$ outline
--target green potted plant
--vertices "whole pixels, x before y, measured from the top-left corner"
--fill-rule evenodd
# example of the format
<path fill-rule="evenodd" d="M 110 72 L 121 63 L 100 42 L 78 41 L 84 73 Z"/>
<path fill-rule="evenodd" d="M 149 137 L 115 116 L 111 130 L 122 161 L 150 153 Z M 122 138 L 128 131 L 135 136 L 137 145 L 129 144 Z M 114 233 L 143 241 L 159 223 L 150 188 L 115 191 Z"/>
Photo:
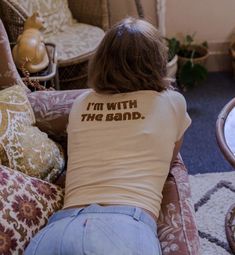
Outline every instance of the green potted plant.
<path fill-rule="evenodd" d="M 183 42 L 184 43 L 180 43 L 180 47 L 178 53 L 178 64 L 179 66 L 177 75 L 177 79 L 180 86 L 185 90 L 192 88 L 206 79 L 207 77 L 208 72 L 205 66 L 207 59 L 209 55 L 207 42 L 205 42 L 198 44 L 194 43 L 194 34 L 193 36 L 189 35 L 186 35 Z"/>
<path fill-rule="evenodd" d="M 177 54 L 180 48 L 180 44 L 178 40 L 175 38 L 165 38 L 165 39 L 167 43 L 168 51 L 168 55 L 167 72 L 167 77 L 171 79 L 175 79 L 176 77 L 177 70 L 178 68 L 178 63 L 177 65 L 178 60 L 178 56 Z"/>

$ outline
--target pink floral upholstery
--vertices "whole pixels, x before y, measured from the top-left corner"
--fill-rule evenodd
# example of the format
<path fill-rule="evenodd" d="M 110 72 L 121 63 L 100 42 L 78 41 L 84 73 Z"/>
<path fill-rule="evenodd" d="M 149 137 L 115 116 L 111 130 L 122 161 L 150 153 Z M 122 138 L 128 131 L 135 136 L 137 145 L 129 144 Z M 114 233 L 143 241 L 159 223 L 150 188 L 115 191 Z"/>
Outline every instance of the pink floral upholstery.
<path fill-rule="evenodd" d="M 199 239 L 194 214 L 194 209 L 191 200 L 190 188 L 189 183 L 187 171 L 183 163 L 181 158 L 179 157 L 174 163 L 166 182 L 164 187 L 163 194 L 163 199 L 162 203 L 161 210 L 158 221 L 158 234 L 161 244 L 162 250 L 164 255 L 199 255 Z"/>
<path fill-rule="evenodd" d="M 199 255 L 199 239 L 195 221 L 194 209 L 191 203 L 190 192 L 190 188 L 188 180 L 188 174 L 181 158 L 179 157 L 174 163 L 173 167 L 172 167 L 163 191 L 163 197 L 162 206 L 158 222 L 158 233 L 161 244 L 163 255 Z M 53 138 L 66 145 L 66 128 L 70 109 L 75 98 L 85 91 L 83 90 L 73 90 L 71 91 L 42 91 L 34 92 L 28 95 L 29 100 L 34 110 L 37 121 L 37 126 L 43 131 L 45 131 L 50 134 Z M 58 180 L 63 187 L 64 175 L 63 177 L 63 180 Z"/>
<path fill-rule="evenodd" d="M 75 98 L 87 90 L 85 88 L 80 90 L 72 90 L 64 92 L 65 91 L 38 91 L 28 94 L 28 97 L 34 111 L 35 116 L 36 120 L 36 124 L 42 131 L 46 132 L 51 135 L 57 136 L 66 134 L 66 127 L 68 120 L 68 116 L 72 105 Z"/>
<path fill-rule="evenodd" d="M 69 113 L 73 102 L 75 98 L 85 91 L 85 90 L 72 90 L 64 92 L 65 91 L 38 91 L 28 94 L 28 97 L 34 111 L 35 116 L 36 120 L 36 125 L 41 131 L 45 132 L 55 141 L 59 143 L 63 146 L 65 153 L 66 151 L 67 141 L 67 137 L 66 128 L 68 120 Z"/>
<path fill-rule="evenodd" d="M 4 255 L 17 254 L 23 254 L 23 251 L 31 237 L 43 227 L 47 222 L 48 217 L 55 211 L 60 209 L 62 207 L 63 197 L 63 192 L 61 188 L 36 178 L 30 177 L 22 173 L 0 165 L 0 242 L 0 254 Z"/>

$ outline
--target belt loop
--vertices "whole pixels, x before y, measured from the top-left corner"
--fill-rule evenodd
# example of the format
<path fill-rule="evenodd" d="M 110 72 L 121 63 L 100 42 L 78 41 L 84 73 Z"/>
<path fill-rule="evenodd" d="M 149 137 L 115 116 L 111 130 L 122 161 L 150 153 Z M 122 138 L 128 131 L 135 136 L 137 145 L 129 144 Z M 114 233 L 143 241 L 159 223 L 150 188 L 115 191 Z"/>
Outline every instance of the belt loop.
<path fill-rule="evenodd" d="M 142 212 L 140 208 L 135 208 L 135 212 L 134 213 L 133 218 L 138 221 L 140 220 L 141 214 Z"/>
<path fill-rule="evenodd" d="M 85 209 L 83 208 L 79 208 L 77 212 L 76 211 L 76 216 L 77 216 Z"/>

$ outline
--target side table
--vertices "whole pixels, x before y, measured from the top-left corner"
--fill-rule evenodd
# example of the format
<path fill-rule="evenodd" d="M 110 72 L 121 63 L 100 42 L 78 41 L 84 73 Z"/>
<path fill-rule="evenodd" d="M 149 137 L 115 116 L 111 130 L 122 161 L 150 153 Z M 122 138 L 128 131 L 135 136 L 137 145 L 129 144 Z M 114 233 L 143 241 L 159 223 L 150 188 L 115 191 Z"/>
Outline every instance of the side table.
<path fill-rule="evenodd" d="M 59 84 L 59 80 L 57 68 L 57 58 L 56 45 L 52 43 L 45 43 L 49 59 L 49 64 L 47 68 L 42 71 L 36 73 L 30 74 L 30 77 L 28 78 L 24 77 L 21 72 L 22 71 L 18 70 L 21 76 L 23 81 L 26 83 L 27 79 L 31 80 L 32 81 L 37 81 L 45 87 L 50 88 L 54 88 L 57 90 L 61 89 L 60 88 Z M 12 47 L 15 45 L 13 44 L 10 46 Z"/>

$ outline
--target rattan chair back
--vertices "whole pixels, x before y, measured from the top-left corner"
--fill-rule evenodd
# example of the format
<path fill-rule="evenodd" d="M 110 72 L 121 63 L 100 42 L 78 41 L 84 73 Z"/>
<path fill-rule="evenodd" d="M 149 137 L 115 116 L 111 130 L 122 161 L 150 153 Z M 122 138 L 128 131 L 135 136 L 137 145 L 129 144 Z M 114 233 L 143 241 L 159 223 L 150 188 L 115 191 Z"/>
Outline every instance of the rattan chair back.
<path fill-rule="evenodd" d="M 235 156 L 234 154 L 229 147 L 226 141 L 225 132 L 225 124 L 228 116 L 230 112 L 235 106 L 235 98 L 228 103 L 227 103 L 221 111 L 217 119 L 216 126 L 216 136 L 217 142 L 222 153 L 228 162 L 235 168 Z M 234 132 L 235 134 L 235 129 Z"/>

